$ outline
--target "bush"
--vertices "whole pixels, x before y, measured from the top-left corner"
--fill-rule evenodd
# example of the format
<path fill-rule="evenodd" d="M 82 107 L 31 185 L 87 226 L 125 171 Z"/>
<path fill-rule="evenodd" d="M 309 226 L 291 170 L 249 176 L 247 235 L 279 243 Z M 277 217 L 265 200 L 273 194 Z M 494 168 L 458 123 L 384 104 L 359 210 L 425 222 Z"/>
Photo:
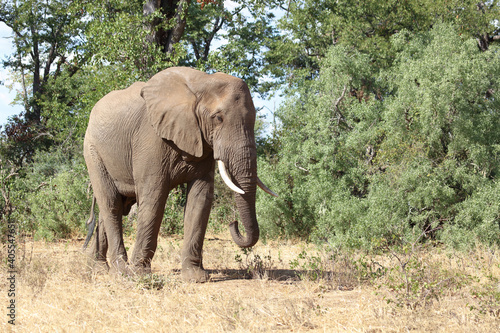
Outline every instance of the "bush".
<path fill-rule="evenodd" d="M 84 173 L 75 171 L 67 171 L 56 174 L 57 175 L 40 184 L 30 193 L 26 195 L 26 201 L 27 207 L 24 216 L 18 216 L 28 224 L 34 226 L 34 232 L 35 238 L 43 238 L 50 241 L 55 239 L 66 238 L 83 235 L 85 232 L 85 222 L 90 211 L 91 199 L 88 189 L 88 179 Z"/>
<path fill-rule="evenodd" d="M 259 195 L 258 210 L 266 236 L 295 236 L 321 241 L 341 242 L 353 246 L 371 247 L 382 239 L 395 242 L 414 233 L 433 230 L 428 236 L 455 246 L 469 246 L 478 241 L 491 245 L 500 243 L 500 207 L 498 203 L 498 177 L 500 173 L 500 97 L 500 59 L 496 48 L 481 53 L 475 40 L 462 38 L 453 26 L 441 24 L 426 33 L 414 34 L 404 30 L 394 36 L 391 41 L 396 57 L 390 67 L 382 70 L 374 67 L 369 57 L 353 49 L 337 45 L 331 48 L 322 65 L 320 76 L 311 82 L 305 82 L 281 108 L 278 114 L 281 123 L 277 153 L 259 164 L 259 176 L 281 196 L 275 201 Z"/>
<path fill-rule="evenodd" d="M 38 239 L 54 240 L 60 238 L 82 236 L 85 232 L 85 222 L 88 218 L 91 204 L 91 191 L 89 191 L 89 178 L 81 154 L 77 155 L 78 146 L 74 146 L 71 150 L 55 149 L 49 152 L 38 152 L 30 166 L 20 170 L 20 174 L 13 185 L 11 195 L 15 208 L 12 218 L 16 220 L 22 233 L 32 234 Z"/>

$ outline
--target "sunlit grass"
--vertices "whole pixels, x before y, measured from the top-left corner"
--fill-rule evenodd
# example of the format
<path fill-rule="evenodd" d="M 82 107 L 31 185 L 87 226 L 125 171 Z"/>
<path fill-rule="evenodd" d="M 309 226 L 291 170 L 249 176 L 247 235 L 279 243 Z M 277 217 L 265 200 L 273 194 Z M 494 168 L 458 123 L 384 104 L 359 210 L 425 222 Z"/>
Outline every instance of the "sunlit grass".
<path fill-rule="evenodd" d="M 409 276 L 416 280 L 409 292 L 397 261 L 390 254 L 374 255 L 323 248 L 300 242 L 272 241 L 265 244 L 260 243 L 251 251 L 242 251 L 223 235 L 207 236 L 204 251 L 205 268 L 211 271 L 213 281 L 203 284 L 184 283 L 179 276 L 181 239 L 177 238 L 160 239 L 160 245 L 153 263 L 153 275 L 125 277 L 100 274 L 92 270 L 85 255 L 80 251 L 81 241 L 49 243 L 27 241 L 18 248 L 18 281 L 16 330 L 20 332 L 237 332 L 289 331 L 334 332 L 338 331 L 375 332 L 399 331 L 492 332 L 499 328 L 499 293 L 500 261 L 496 252 L 481 249 L 468 253 L 459 253 L 439 248 L 422 248 L 414 256 L 415 260 L 408 269 Z M 1 330 L 5 331 L 11 328 L 4 319 Z M 1 277 L 2 285 L 6 285 L 6 279 Z M 129 239 L 127 246 L 133 247 Z"/>

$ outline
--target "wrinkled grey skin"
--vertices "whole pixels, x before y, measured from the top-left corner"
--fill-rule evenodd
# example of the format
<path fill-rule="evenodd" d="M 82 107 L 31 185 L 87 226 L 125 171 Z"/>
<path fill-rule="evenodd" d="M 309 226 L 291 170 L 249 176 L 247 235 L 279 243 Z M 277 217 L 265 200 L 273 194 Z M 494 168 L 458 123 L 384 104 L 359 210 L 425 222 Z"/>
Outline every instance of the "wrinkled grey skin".
<path fill-rule="evenodd" d="M 112 92 L 101 99 L 91 112 L 84 143 L 84 154 L 95 196 L 100 211 L 93 252 L 97 261 L 105 265 L 108 258 L 112 269 L 124 273 L 150 271 L 166 201 L 170 190 L 182 183 L 187 183 L 187 200 L 184 217 L 184 242 L 181 256 L 182 262 L 182 276 L 185 280 L 201 282 L 209 278 L 202 265 L 202 248 L 213 197 L 215 160 L 223 160 L 233 181 L 245 194 L 235 194 L 236 203 L 246 234 L 244 238 L 238 231 L 237 222 L 233 222 L 230 226 L 235 243 L 242 247 L 251 247 L 259 240 L 259 231 L 255 210 L 255 198 L 257 175 L 256 150 L 254 134 L 254 126 L 256 113 L 248 87 L 242 80 L 222 73 L 208 74 L 193 69 L 177 67 L 164 70 L 145 83 L 139 81 L 126 89 Z M 124 246 L 122 227 L 122 216 L 127 215 L 134 202 L 138 202 L 137 238 L 130 261 Z"/>

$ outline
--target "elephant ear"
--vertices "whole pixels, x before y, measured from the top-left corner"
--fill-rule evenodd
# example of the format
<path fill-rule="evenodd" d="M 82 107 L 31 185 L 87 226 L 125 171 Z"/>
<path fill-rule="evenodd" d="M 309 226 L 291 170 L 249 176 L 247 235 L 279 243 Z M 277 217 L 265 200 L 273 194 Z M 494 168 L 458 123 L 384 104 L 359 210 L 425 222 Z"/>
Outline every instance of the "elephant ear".
<path fill-rule="evenodd" d="M 151 78 L 142 89 L 141 94 L 146 103 L 149 120 L 154 129 L 159 136 L 163 138 L 171 141 L 180 149 L 190 155 L 200 158 L 203 154 L 203 148 L 202 135 L 195 112 L 196 101 L 196 97 L 186 84 L 184 79 L 181 75 L 164 70 Z"/>

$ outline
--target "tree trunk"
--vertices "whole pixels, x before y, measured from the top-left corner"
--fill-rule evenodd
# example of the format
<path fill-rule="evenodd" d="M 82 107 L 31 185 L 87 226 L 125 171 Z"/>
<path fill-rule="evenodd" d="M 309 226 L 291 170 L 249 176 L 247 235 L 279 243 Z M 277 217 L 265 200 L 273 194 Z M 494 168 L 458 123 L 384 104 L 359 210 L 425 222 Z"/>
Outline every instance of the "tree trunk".
<path fill-rule="evenodd" d="M 39 124 L 41 120 L 41 108 L 38 102 L 40 96 L 41 90 L 40 67 L 40 58 L 39 49 L 38 32 L 33 24 L 31 27 L 31 33 L 33 41 L 32 50 L 31 54 L 34 66 L 33 71 L 33 80 L 32 89 L 33 99 L 30 104 L 26 110 L 26 120 L 31 123 Z"/>
<path fill-rule="evenodd" d="M 186 16 L 190 0 L 147 0 L 143 7 L 143 13 L 146 17 L 159 10 L 161 17 L 151 20 L 149 27 L 151 33 L 147 38 L 146 42 L 157 44 L 168 57 L 171 58 L 174 52 L 174 45 L 179 42 L 183 35 L 186 24 Z M 165 27 L 158 27 L 162 25 Z"/>

